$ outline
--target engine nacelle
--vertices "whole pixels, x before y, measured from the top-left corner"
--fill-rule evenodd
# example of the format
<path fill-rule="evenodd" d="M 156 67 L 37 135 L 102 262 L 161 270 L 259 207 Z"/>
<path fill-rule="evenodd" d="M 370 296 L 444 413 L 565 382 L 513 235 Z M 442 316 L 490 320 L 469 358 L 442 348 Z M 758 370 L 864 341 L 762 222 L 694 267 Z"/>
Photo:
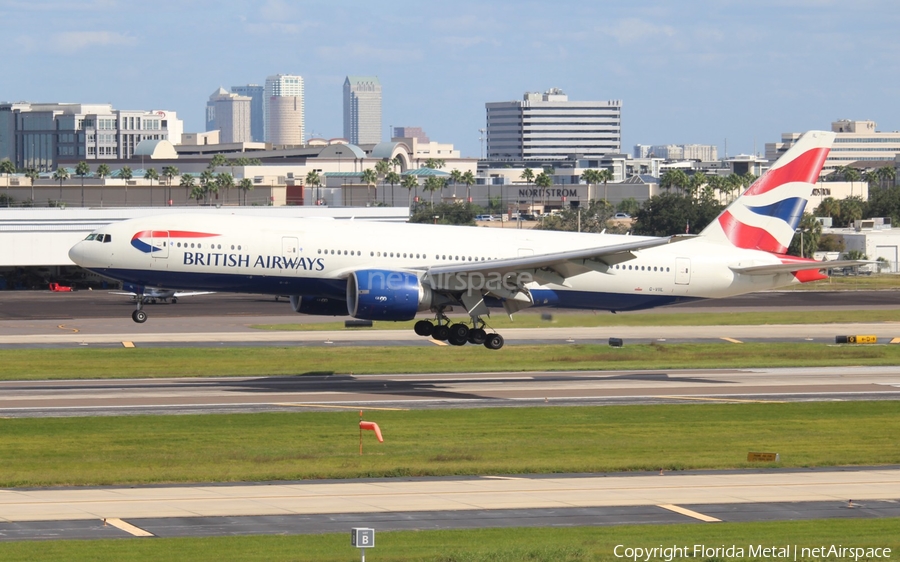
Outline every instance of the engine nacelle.
<path fill-rule="evenodd" d="M 430 287 L 423 286 L 415 273 L 384 270 L 361 270 L 351 273 L 347 283 L 347 309 L 350 315 L 356 318 L 370 320 L 404 321 L 413 319 L 417 312 L 431 309 L 433 302 L 433 294 Z"/>
<path fill-rule="evenodd" d="M 290 298 L 291 305 L 295 312 L 311 315 L 344 316 L 348 315 L 348 310 L 347 303 L 342 300 L 323 297 L 317 297 L 301 295 L 292 295 Z"/>

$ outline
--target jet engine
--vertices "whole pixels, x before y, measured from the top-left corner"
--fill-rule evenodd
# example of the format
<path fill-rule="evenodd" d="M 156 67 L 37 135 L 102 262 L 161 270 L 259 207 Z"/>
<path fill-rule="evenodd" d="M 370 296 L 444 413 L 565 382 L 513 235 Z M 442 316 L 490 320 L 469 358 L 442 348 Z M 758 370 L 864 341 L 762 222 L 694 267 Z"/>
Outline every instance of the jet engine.
<path fill-rule="evenodd" d="M 372 320 L 403 321 L 413 319 L 418 311 L 429 310 L 434 304 L 435 296 L 430 287 L 423 285 L 415 273 L 385 270 L 360 270 L 351 273 L 347 283 L 347 310 L 351 316 L 361 319 Z"/>
<path fill-rule="evenodd" d="M 293 295 L 289 297 L 291 305 L 295 312 L 310 315 L 343 316 L 347 316 L 348 310 L 347 303 L 343 300 L 324 297 L 320 297 L 301 295 Z"/>

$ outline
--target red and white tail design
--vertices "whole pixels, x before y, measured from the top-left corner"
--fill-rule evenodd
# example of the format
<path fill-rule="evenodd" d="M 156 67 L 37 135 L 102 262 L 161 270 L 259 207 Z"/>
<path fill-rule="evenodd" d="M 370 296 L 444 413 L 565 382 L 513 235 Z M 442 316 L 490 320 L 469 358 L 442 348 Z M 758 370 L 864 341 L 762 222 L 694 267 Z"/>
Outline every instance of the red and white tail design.
<path fill-rule="evenodd" d="M 836 134 L 824 131 L 809 131 L 802 136 L 772 167 L 755 182 L 714 221 L 701 232 L 701 236 L 743 249 L 755 249 L 778 254 L 786 253 L 821 170 Z"/>

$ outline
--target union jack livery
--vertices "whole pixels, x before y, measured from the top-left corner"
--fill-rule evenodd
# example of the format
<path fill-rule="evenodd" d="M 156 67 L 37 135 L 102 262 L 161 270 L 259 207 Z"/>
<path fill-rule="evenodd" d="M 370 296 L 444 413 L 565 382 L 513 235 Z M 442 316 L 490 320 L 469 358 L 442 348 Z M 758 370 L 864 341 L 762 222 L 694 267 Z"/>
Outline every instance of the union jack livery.
<path fill-rule="evenodd" d="M 698 299 L 726 297 L 824 278 L 821 263 L 785 255 L 834 138 L 833 132 L 808 132 L 698 236 L 653 237 L 410 224 L 302 219 L 282 219 L 233 215 L 159 215 L 130 220 L 102 227 L 69 251 L 72 261 L 97 273 L 141 287 L 290 295 L 291 306 L 299 313 L 321 315 L 349 315 L 360 319 L 402 321 L 430 311 L 433 319 L 420 318 L 414 332 L 456 345 L 482 344 L 491 349 L 503 347 L 503 338 L 488 327 L 491 308 L 501 308 L 509 315 L 531 306 L 620 311 L 643 309 Z M 470 320 L 451 322 L 444 313 L 451 308 L 465 311 Z M 141 323 L 147 319 L 139 298 L 132 319 Z M 857 261 L 829 262 L 828 267 L 858 265 Z"/>

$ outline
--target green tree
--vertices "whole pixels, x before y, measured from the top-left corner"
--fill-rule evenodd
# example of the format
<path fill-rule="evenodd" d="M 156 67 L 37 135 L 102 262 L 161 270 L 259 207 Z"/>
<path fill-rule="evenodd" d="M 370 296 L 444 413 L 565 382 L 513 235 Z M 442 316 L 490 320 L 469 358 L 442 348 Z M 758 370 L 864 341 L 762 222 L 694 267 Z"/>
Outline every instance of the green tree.
<path fill-rule="evenodd" d="M 427 177 L 422 190 L 431 193 L 431 206 L 434 207 L 434 192 L 440 190 L 444 188 L 446 184 L 446 180 L 438 176 L 431 175 Z"/>
<path fill-rule="evenodd" d="M 870 216 L 869 206 L 869 202 L 863 200 L 861 196 L 853 196 L 843 199 L 840 206 L 841 210 L 838 226 L 847 227 L 852 226 L 856 220 L 860 220 L 866 216 Z"/>
<path fill-rule="evenodd" d="M 315 204 L 318 205 L 320 200 L 319 193 L 319 188 L 321 184 L 321 178 L 316 170 L 310 170 L 307 174 L 305 180 L 306 184 L 314 188 L 315 188 L 314 198 L 315 200 Z"/>
<path fill-rule="evenodd" d="M 111 171 L 108 165 L 102 162 L 97 168 L 95 172 L 96 176 L 103 180 L 111 174 Z M 100 188 L 100 206 L 103 207 L 103 197 L 105 182 L 106 181 L 101 181 Z"/>
<path fill-rule="evenodd" d="M 166 204 L 168 205 L 171 198 L 171 185 L 172 181 L 175 177 L 179 175 L 179 169 L 174 166 L 164 166 L 162 170 L 162 175 L 166 181 Z"/>
<path fill-rule="evenodd" d="M 544 230 L 550 230 L 598 233 L 615 228 L 609 222 L 615 211 L 608 201 L 601 199 L 595 199 L 590 201 L 587 207 L 565 208 L 558 213 L 544 218 L 536 228 Z"/>
<path fill-rule="evenodd" d="M 228 161 L 224 155 L 220 154 L 215 154 L 210 161 L 208 165 L 208 170 L 214 171 L 215 168 L 227 165 Z"/>
<path fill-rule="evenodd" d="M 635 216 L 634 234 L 657 236 L 667 236 L 689 232 L 694 233 L 699 232 L 720 214 L 723 208 L 721 204 L 714 200 L 694 200 L 668 192 L 649 198 L 642 206 Z"/>
<path fill-rule="evenodd" d="M 370 206 L 372 202 L 370 195 L 370 191 L 371 187 L 375 186 L 377 182 L 377 174 L 375 170 L 370 168 L 363 171 L 361 177 L 361 181 L 366 184 L 367 190 L 367 197 L 366 206 Z M 377 199 L 377 192 L 376 197 Z"/>
<path fill-rule="evenodd" d="M 0 173 L 5 173 L 7 176 L 7 188 L 6 199 L 7 207 L 11 207 L 11 198 L 9 195 L 9 187 L 11 174 L 16 172 L 15 166 L 10 160 L 6 159 L 0 162 Z"/>
<path fill-rule="evenodd" d="M 674 188 L 681 191 L 683 196 L 684 195 L 689 184 L 689 179 L 686 173 L 680 169 L 669 169 L 664 173 L 660 179 L 660 187 L 666 190 L 667 192 Z"/>
<path fill-rule="evenodd" d="M 842 236 L 835 234 L 822 234 L 819 239 L 817 251 L 828 252 L 845 252 L 846 246 Z"/>
<path fill-rule="evenodd" d="M 200 174 L 199 181 L 199 186 L 206 200 L 206 204 L 208 205 L 212 194 L 217 193 L 218 189 L 215 183 L 215 175 L 208 167 Z"/>
<path fill-rule="evenodd" d="M 208 191 L 204 189 L 202 185 L 196 185 L 191 188 L 190 197 L 191 199 L 195 199 L 199 205 L 201 200 L 208 198 Z"/>
<path fill-rule="evenodd" d="M 445 166 L 445 162 L 443 159 L 427 158 L 425 165 L 426 167 L 432 169 L 441 169 Z"/>
<path fill-rule="evenodd" d="M 638 201 L 632 197 L 622 200 L 616 207 L 616 211 L 626 213 L 632 216 L 636 216 L 641 207 L 640 203 L 636 202 Z"/>
<path fill-rule="evenodd" d="M 535 185 L 543 191 L 541 191 L 542 203 L 543 201 L 543 195 L 546 189 L 549 189 L 553 184 L 552 177 L 545 172 L 540 172 L 535 178 Z M 534 213 L 534 203 L 532 199 L 532 205 L 531 212 Z"/>
<path fill-rule="evenodd" d="M 53 175 L 53 179 L 59 181 L 60 189 L 60 202 L 63 198 L 62 189 L 62 183 L 69 179 L 70 175 L 67 169 L 63 167 L 58 167 Z"/>
<path fill-rule="evenodd" d="M 900 192 L 900 187 L 895 186 L 887 189 L 877 189 L 870 191 L 868 205 L 868 216 L 873 217 L 892 217 L 892 224 L 900 224 Z"/>
<path fill-rule="evenodd" d="M 589 189 L 588 193 L 590 193 L 590 186 L 598 184 L 601 182 L 599 171 L 594 169 L 587 169 L 580 175 L 580 180 L 585 182 L 588 185 Z M 593 199 L 591 196 L 589 199 Z"/>
<path fill-rule="evenodd" d="M 818 217 L 830 217 L 835 225 L 840 224 L 841 212 L 841 206 L 840 202 L 832 197 L 828 197 L 823 199 L 815 209 L 813 214 Z"/>
<path fill-rule="evenodd" d="M 394 186 L 401 182 L 401 178 L 399 174 L 392 170 L 389 170 L 385 176 L 384 182 L 391 184 L 391 206 L 394 206 Z"/>
<path fill-rule="evenodd" d="M 125 181 L 124 194 L 124 204 L 127 208 L 127 195 L 128 183 L 133 177 L 133 172 L 129 166 L 123 166 L 119 171 L 119 178 Z"/>
<path fill-rule="evenodd" d="M 380 160 L 375 163 L 374 169 L 378 177 L 382 183 L 382 203 L 386 202 L 385 201 L 385 192 L 384 187 L 386 174 L 391 171 L 391 165 L 389 161 L 385 160 Z"/>
<path fill-rule="evenodd" d="M 886 187 L 894 187 L 896 184 L 896 169 L 892 166 L 883 166 L 876 171 L 882 189 Z"/>
<path fill-rule="evenodd" d="M 90 173 L 90 167 L 86 161 L 81 161 L 76 165 L 75 172 L 81 179 L 81 207 L 84 207 L 84 177 Z"/>
<path fill-rule="evenodd" d="M 185 195 L 186 199 L 193 198 L 193 190 L 195 187 L 195 179 L 193 175 L 188 173 L 181 175 L 179 186 L 185 188 Z"/>
<path fill-rule="evenodd" d="M 216 175 L 215 182 L 219 190 L 220 191 L 224 191 L 225 195 L 225 203 L 227 206 L 228 200 L 228 195 L 231 189 L 235 187 L 234 177 L 229 172 L 222 172 Z"/>
<path fill-rule="evenodd" d="M 597 177 L 598 182 L 602 182 L 604 187 L 604 199 L 608 202 L 608 182 L 612 180 L 614 176 L 611 170 L 605 168 L 598 170 Z"/>
<path fill-rule="evenodd" d="M 466 202 L 467 204 L 471 203 L 471 186 L 476 183 L 476 179 L 472 171 L 469 170 L 462 174 L 461 182 L 466 185 Z"/>
<path fill-rule="evenodd" d="M 527 183 L 530 184 L 534 181 L 535 177 L 534 171 L 529 168 L 525 168 L 519 177 Z"/>
<path fill-rule="evenodd" d="M 475 225 L 474 217 L 479 213 L 483 210 L 475 205 L 462 205 L 451 202 L 448 202 L 435 205 L 418 205 L 409 222 L 428 224 Z M 443 182 L 442 178 L 437 178 Z"/>
<path fill-rule="evenodd" d="M 787 254 L 802 257 L 811 257 L 817 249 L 822 231 L 821 223 L 811 214 L 805 212 L 792 239 Z"/>
<path fill-rule="evenodd" d="M 412 174 L 407 174 L 402 177 L 400 185 L 408 190 L 408 207 L 412 207 L 412 191 L 418 187 L 418 180 L 416 176 Z"/>
<path fill-rule="evenodd" d="M 34 190 L 35 184 L 39 177 L 39 173 L 35 168 L 31 168 L 25 171 L 25 176 L 31 180 L 31 197 L 29 206 L 33 207 L 35 201 L 34 194 Z"/>
<path fill-rule="evenodd" d="M 396 169 L 400 169 L 402 173 L 403 162 L 403 158 L 399 155 L 398 155 L 396 156 L 390 160 L 391 165 Z"/>
<path fill-rule="evenodd" d="M 153 182 L 159 180 L 159 174 L 154 168 L 150 168 L 145 171 L 143 178 L 150 181 L 150 188 L 149 192 L 150 206 L 154 205 L 153 204 Z"/>
<path fill-rule="evenodd" d="M 247 205 L 247 195 L 249 191 L 253 190 L 254 187 L 253 182 L 250 178 L 242 178 L 239 183 L 238 186 L 241 194 L 243 194 L 243 205 Z"/>
<path fill-rule="evenodd" d="M 454 198 L 456 195 L 456 186 L 461 183 L 462 179 L 462 172 L 458 169 L 453 169 L 450 174 L 450 181 L 454 187 Z"/>

